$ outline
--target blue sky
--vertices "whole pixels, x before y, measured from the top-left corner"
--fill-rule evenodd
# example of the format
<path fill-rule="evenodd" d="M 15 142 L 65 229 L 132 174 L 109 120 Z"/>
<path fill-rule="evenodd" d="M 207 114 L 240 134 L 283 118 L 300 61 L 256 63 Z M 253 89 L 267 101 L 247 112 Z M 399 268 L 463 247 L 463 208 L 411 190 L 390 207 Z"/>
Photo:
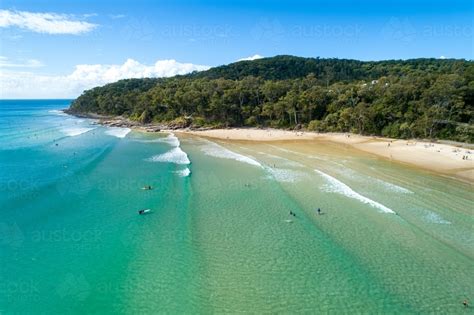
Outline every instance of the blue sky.
<path fill-rule="evenodd" d="M 46 97 L 48 92 L 47 84 L 58 84 L 64 80 L 76 79 L 82 83 L 69 82 L 63 91 L 53 91 L 54 96 L 74 97 L 85 88 L 127 76 L 160 76 L 200 69 L 197 65 L 212 66 L 229 63 L 245 57 L 287 54 L 302 56 L 349 58 L 365 60 L 402 59 L 425 57 L 440 57 L 473 59 L 473 3 L 467 0 L 435 1 L 388 1 L 351 1 L 347 0 L 321 1 L 205 1 L 89 1 L 59 1 L 55 0 L 19 1 L 1 0 L 0 5 L 0 72 L 0 97 Z M 155 65 L 158 60 L 176 60 L 176 63 Z M 40 92 L 37 87 L 38 81 L 46 85 Z M 76 67 L 80 65 L 96 65 L 96 67 Z M 52 17 L 41 14 L 52 13 Z"/>

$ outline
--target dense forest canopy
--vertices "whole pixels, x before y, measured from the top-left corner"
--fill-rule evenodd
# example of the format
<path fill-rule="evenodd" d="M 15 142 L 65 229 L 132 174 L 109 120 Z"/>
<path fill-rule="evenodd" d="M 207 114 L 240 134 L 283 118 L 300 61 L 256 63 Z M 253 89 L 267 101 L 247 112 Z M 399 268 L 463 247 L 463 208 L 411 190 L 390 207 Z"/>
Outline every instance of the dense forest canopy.
<path fill-rule="evenodd" d="M 403 138 L 429 138 L 448 139 L 474 143 L 474 61 L 443 59 L 422 59 L 367 62 L 354 60 L 307 58 L 288 56 L 278 56 L 251 61 L 243 61 L 183 76 L 157 79 L 127 79 L 86 91 L 72 103 L 70 111 L 74 113 L 93 113 L 111 115 L 121 115 L 143 123 L 165 122 L 184 127 L 268 126 L 278 128 L 302 128 L 324 132 L 347 132 Z"/>

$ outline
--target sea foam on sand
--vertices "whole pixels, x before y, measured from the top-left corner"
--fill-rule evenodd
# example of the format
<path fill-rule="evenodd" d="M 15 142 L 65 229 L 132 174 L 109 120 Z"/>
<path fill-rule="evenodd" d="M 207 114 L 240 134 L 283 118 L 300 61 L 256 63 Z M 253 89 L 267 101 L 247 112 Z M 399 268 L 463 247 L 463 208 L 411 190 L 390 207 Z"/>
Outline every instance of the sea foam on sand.
<path fill-rule="evenodd" d="M 335 178 L 319 170 L 314 170 L 319 174 L 326 179 L 329 185 L 327 191 L 332 192 L 338 193 L 354 199 L 358 200 L 382 211 L 382 212 L 395 214 L 395 211 L 373 200 L 361 195 L 353 190 L 348 186 Z"/>

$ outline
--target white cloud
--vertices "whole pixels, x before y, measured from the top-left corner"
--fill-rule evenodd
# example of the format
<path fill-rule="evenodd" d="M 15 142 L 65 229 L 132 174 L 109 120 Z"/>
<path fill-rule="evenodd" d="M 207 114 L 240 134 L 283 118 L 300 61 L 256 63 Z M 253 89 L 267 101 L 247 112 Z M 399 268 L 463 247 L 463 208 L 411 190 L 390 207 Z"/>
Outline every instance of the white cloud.
<path fill-rule="evenodd" d="M 110 14 L 109 17 L 113 19 L 119 19 L 124 18 L 127 16 L 123 14 Z"/>
<path fill-rule="evenodd" d="M 76 35 L 88 32 L 94 29 L 98 25 L 83 21 L 74 20 L 74 17 L 69 15 L 53 13 L 38 13 L 23 11 L 0 10 L 0 27 L 4 28 L 13 27 L 17 27 L 39 33 L 58 34 L 72 34 Z"/>
<path fill-rule="evenodd" d="M 239 61 L 250 61 L 258 59 L 264 58 L 264 57 L 258 54 L 255 54 L 255 55 L 240 59 L 236 60 Z"/>
<path fill-rule="evenodd" d="M 7 57 L 3 56 L 0 56 L 0 68 L 36 68 L 44 66 L 41 62 L 35 59 L 21 60 L 14 62 L 16 61 L 10 61 Z"/>
<path fill-rule="evenodd" d="M 89 13 L 81 15 L 85 18 L 94 17 L 98 16 L 98 14 L 96 13 Z"/>
<path fill-rule="evenodd" d="M 446 57 L 442 55 L 442 56 L 439 57 L 439 59 L 446 59 Z"/>
<path fill-rule="evenodd" d="M 77 65 L 74 71 L 68 75 L 55 76 L 34 74 L 30 72 L 6 70 L 0 70 L 0 98 L 74 98 L 80 95 L 84 90 L 108 83 L 114 82 L 121 79 L 131 78 L 154 77 L 168 77 L 180 74 L 185 74 L 194 71 L 208 70 L 209 66 L 190 64 L 192 63 L 180 63 L 174 60 L 158 60 L 154 65 L 144 65 L 130 58 L 126 62 L 120 65 L 103 65 L 99 64 L 93 65 Z"/>

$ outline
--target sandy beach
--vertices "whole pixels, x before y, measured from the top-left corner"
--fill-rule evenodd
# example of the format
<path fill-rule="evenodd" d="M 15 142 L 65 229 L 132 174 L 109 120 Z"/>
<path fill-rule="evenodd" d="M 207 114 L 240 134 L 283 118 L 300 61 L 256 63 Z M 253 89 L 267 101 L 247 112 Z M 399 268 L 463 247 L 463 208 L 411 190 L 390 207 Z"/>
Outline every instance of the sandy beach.
<path fill-rule="evenodd" d="M 416 140 L 404 140 L 336 133 L 328 133 L 322 134 L 303 131 L 292 131 L 272 129 L 253 129 L 235 128 L 233 129 L 218 129 L 201 131 L 181 130 L 172 132 L 189 134 L 212 138 L 227 140 L 252 141 L 296 141 L 300 140 L 322 142 L 330 142 L 344 145 L 348 145 L 356 149 L 396 162 L 404 163 L 438 173 L 459 179 L 472 184 L 474 181 L 474 151 L 472 147 L 463 147 L 452 145 L 437 143 L 433 143 Z"/>

